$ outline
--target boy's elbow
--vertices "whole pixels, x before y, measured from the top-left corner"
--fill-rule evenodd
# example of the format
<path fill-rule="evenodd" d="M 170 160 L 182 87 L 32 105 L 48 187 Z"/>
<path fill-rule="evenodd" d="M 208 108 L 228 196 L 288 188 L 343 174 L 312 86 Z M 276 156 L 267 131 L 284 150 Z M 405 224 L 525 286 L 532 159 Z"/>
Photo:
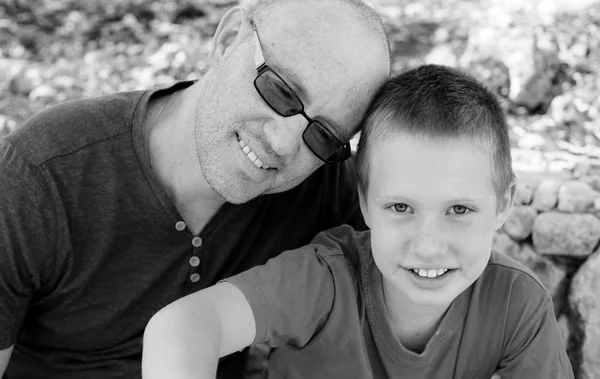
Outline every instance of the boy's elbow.
<path fill-rule="evenodd" d="M 156 313 L 148 322 L 144 331 L 142 361 L 142 375 L 143 379 L 184 378 L 213 378 L 219 357 L 218 353 L 219 339 L 209 312 L 191 312 L 179 303 L 170 305 Z"/>

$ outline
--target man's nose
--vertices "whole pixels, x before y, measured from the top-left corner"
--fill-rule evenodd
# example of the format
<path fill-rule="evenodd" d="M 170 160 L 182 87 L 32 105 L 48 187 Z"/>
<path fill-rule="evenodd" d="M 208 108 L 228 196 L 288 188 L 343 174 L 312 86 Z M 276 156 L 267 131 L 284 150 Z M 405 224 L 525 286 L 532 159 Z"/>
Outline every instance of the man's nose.
<path fill-rule="evenodd" d="M 307 119 L 300 114 L 288 117 L 277 117 L 264 125 L 264 131 L 267 139 L 271 147 L 278 155 L 283 157 L 288 156 L 295 156 L 304 144 L 302 137 L 304 131 L 308 125 Z"/>

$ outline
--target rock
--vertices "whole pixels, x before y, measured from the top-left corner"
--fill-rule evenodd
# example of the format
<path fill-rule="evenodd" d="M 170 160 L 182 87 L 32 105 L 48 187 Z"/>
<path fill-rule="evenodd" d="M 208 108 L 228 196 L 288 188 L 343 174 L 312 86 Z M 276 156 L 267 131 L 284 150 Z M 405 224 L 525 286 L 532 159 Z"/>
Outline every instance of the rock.
<path fill-rule="evenodd" d="M 28 97 L 32 100 L 34 100 L 52 98 L 56 96 L 57 92 L 54 88 L 48 85 L 40 85 L 32 90 Z"/>
<path fill-rule="evenodd" d="M 585 116 L 576 105 L 576 97 L 572 94 L 568 93 L 568 94 L 559 95 L 554 98 L 549 106 L 547 112 L 554 120 L 558 124 L 570 124 L 582 125 L 585 120 Z"/>
<path fill-rule="evenodd" d="M 577 326 L 583 335 L 580 345 L 581 363 L 580 367 L 579 378 L 584 379 L 591 379 L 600 378 L 600 253 L 594 253 L 580 268 L 574 277 L 571 285 L 570 304 L 576 317 Z"/>
<path fill-rule="evenodd" d="M 9 83 L 9 89 L 12 94 L 19 95 L 28 96 L 34 88 L 34 84 L 31 78 L 27 74 L 26 70 L 21 70 L 13 76 Z"/>
<path fill-rule="evenodd" d="M 539 110 L 546 110 L 554 97 L 560 93 L 560 86 L 556 82 L 560 69 L 560 62 L 558 58 L 558 47 L 554 44 L 542 43 L 546 40 L 540 29 L 536 29 L 526 22 L 521 22 L 514 25 L 488 25 L 471 28 L 466 49 L 460 60 L 460 66 L 467 69 L 473 62 L 488 59 L 500 60 L 508 69 L 510 81 L 510 87 L 508 97 L 517 105 L 523 106 L 530 111 Z"/>
<path fill-rule="evenodd" d="M 555 212 L 546 212 L 538 215 L 534 221 L 533 230 L 533 242 L 535 250 L 540 254 L 557 255 L 562 255 L 584 257 L 590 255 L 594 250 L 600 240 L 600 220 L 592 214 L 570 214 Z"/>
<path fill-rule="evenodd" d="M 566 284 L 565 279 L 566 275 L 566 271 L 563 267 L 555 265 L 551 260 L 536 253 L 531 245 L 527 244 L 523 244 L 519 250 L 512 249 L 508 249 L 506 255 L 522 264 L 533 272 L 548 291 L 552 297 L 554 305 L 555 314 L 558 315 L 562 312 L 567 302 L 566 295 Z"/>
<path fill-rule="evenodd" d="M 548 148 L 552 143 L 545 138 L 539 133 L 527 133 L 520 137 L 517 143 L 519 148 L 524 149 L 530 149 L 542 151 L 545 150 L 549 150 Z"/>
<path fill-rule="evenodd" d="M 508 218 L 503 226 L 503 230 L 515 241 L 520 241 L 526 239 L 532 232 L 534 221 L 537 215 L 536 209 L 530 206 L 514 206 L 510 213 Z"/>
<path fill-rule="evenodd" d="M 523 183 L 519 182 L 516 187 L 514 203 L 516 205 L 530 205 L 533 199 L 533 195 L 535 189 L 533 185 L 527 183 Z"/>
<path fill-rule="evenodd" d="M 435 45 L 432 50 L 426 55 L 425 59 L 425 63 L 430 64 L 435 64 L 444 65 L 452 67 L 458 67 L 458 60 L 457 56 L 452 47 L 448 44 Z"/>
<path fill-rule="evenodd" d="M 572 180 L 566 182 L 561 185 L 558 191 L 558 202 L 557 209 L 562 212 L 570 212 L 572 213 L 577 212 L 581 213 L 590 210 L 594 205 L 594 199 L 598 196 L 590 185 L 582 181 L 576 180 Z"/>
<path fill-rule="evenodd" d="M 510 257 L 519 256 L 521 247 L 520 244 L 511 239 L 507 234 L 500 232 L 496 232 L 493 237 L 493 241 L 492 245 L 494 250 Z"/>
<path fill-rule="evenodd" d="M 533 199 L 532 206 L 539 211 L 548 211 L 555 207 L 558 201 L 558 191 L 562 183 L 553 179 L 547 179 L 540 182 L 534 193 Z"/>
<path fill-rule="evenodd" d="M 0 138 L 1 138 L 15 130 L 16 130 L 17 126 L 16 122 L 13 120 L 4 115 L 0 114 Z"/>
<path fill-rule="evenodd" d="M 560 335 L 566 350 L 568 347 L 571 336 L 570 322 L 568 318 L 564 313 L 563 315 L 561 315 L 557 321 L 560 334 Z"/>
<path fill-rule="evenodd" d="M 586 183 L 591 186 L 594 190 L 599 191 L 600 191 L 600 175 L 585 175 L 578 178 L 582 181 Z"/>

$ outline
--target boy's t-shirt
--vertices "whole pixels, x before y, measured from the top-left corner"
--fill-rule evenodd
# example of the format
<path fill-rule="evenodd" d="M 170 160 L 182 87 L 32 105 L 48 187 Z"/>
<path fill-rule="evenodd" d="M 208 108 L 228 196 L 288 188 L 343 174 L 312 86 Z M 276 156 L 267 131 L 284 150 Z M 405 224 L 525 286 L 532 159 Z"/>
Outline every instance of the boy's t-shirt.
<path fill-rule="evenodd" d="M 275 349 L 269 361 L 269 378 L 379 378 L 426 378 L 489 379 L 496 371 L 504 378 L 573 378 L 573 372 L 557 327 L 550 295 L 531 272 L 506 256 L 493 252 L 486 268 L 478 280 L 454 300 L 443 318 L 437 331 L 420 354 L 409 351 L 396 338 L 386 317 L 382 289 L 382 277 L 370 254 L 370 232 L 356 232 L 346 225 L 319 234 L 310 245 L 284 253 L 266 263 L 226 280 L 241 289 L 249 302 L 256 320 L 256 343 L 266 343 Z"/>

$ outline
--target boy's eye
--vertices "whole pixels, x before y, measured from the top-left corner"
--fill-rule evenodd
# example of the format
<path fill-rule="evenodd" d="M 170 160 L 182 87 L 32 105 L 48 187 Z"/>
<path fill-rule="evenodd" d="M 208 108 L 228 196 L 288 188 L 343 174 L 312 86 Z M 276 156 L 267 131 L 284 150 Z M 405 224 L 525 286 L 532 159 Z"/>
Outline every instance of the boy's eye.
<path fill-rule="evenodd" d="M 399 204 L 394 204 L 392 207 L 395 212 L 400 213 L 404 213 L 408 211 L 409 210 L 409 206 L 407 204 L 401 203 L 397 203 Z"/>
<path fill-rule="evenodd" d="M 471 211 L 467 208 L 467 207 L 459 205 L 455 205 L 450 208 L 452 210 L 451 214 L 452 213 L 459 215 L 463 215 Z"/>

